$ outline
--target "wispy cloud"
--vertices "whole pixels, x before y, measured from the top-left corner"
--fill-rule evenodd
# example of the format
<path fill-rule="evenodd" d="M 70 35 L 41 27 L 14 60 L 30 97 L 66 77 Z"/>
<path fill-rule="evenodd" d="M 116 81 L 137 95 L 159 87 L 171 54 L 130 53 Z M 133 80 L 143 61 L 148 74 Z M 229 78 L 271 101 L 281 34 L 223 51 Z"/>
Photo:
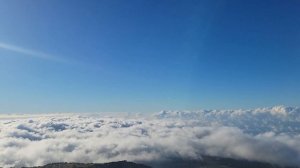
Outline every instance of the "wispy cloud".
<path fill-rule="evenodd" d="M 70 61 L 66 59 L 49 54 L 42 52 L 36 50 L 30 49 L 25 48 L 13 45 L 2 42 L 0 42 L 0 49 L 6 50 L 18 53 L 22 55 L 36 58 L 41 59 L 52 61 L 63 63 L 70 63 Z"/>

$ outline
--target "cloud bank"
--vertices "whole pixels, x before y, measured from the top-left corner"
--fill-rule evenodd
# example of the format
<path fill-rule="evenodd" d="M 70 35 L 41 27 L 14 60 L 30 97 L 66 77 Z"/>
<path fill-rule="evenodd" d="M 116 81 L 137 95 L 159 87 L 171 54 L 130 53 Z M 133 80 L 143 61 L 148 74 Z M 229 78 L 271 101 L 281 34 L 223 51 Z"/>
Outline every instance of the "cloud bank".
<path fill-rule="evenodd" d="M 202 110 L 194 112 L 182 111 L 165 111 L 149 116 L 104 117 L 100 115 L 81 115 L 75 114 L 19 117 L 3 117 L 0 121 L 0 167 L 20 166 L 33 166 L 56 162 L 105 162 L 123 160 L 142 162 L 168 161 L 177 159 L 192 160 L 201 160 L 201 155 L 206 155 L 260 161 L 283 165 L 300 165 L 300 108 L 279 106 L 270 108 L 262 108 L 251 110 Z"/>

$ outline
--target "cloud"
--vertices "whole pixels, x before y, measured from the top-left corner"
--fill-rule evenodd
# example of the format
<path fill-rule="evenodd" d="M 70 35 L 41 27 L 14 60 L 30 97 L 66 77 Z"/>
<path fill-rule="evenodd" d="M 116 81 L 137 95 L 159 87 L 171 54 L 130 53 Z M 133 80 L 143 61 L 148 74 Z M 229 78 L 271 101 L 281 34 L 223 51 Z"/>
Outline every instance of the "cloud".
<path fill-rule="evenodd" d="M 4 117 L 0 121 L 0 167 L 41 165 L 53 162 L 104 162 L 122 160 L 145 162 L 157 162 L 181 159 L 186 160 L 201 160 L 201 155 L 207 155 L 267 162 L 285 165 L 300 165 L 300 136 L 298 128 L 300 124 L 300 109 L 279 106 L 272 108 L 263 108 L 251 110 L 201 110 L 196 112 L 180 111 L 166 111 L 150 116 L 104 117 L 100 115 L 78 115 L 74 114 L 38 116 L 14 118 Z M 244 126 L 241 122 L 253 125 Z"/>
<path fill-rule="evenodd" d="M 2 49 L 18 53 L 23 55 L 32 57 L 46 60 L 58 62 L 63 63 L 70 63 L 70 61 L 63 58 L 48 54 L 38 51 L 30 49 L 28 49 L 13 45 L 1 42 L 0 43 L 0 49 Z"/>

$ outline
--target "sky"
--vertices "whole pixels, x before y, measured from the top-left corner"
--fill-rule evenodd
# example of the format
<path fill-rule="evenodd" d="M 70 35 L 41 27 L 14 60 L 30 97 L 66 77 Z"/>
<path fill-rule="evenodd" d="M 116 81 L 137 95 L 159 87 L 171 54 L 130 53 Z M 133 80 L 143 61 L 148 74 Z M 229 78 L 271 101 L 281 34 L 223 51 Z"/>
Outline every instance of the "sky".
<path fill-rule="evenodd" d="M 222 0 L 171 1 L 163 0 L 133 0 L 129 1 L 113 0 L 68 1 L 64 0 L 39 1 L 29 0 L 24 1 L 2 0 L 0 4 L 0 113 L 39 113 L 62 112 L 153 112 L 163 110 L 185 109 L 190 110 L 206 108 L 240 108 L 267 107 L 276 105 L 299 106 L 300 98 L 300 13 L 299 9 L 300 1 L 294 0 L 285 1 L 277 0 L 254 1 Z"/>

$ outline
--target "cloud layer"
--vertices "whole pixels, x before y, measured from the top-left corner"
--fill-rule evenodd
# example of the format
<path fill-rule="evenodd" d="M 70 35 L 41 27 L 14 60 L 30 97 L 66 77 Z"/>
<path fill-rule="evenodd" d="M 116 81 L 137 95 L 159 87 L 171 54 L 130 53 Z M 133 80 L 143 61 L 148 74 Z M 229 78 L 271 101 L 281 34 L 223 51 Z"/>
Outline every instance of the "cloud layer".
<path fill-rule="evenodd" d="M 163 111 L 150 117 L 145 116 L 141 117 L 134 116 L 118 117 L 106 117 L 99 115 L 78 115 L 72 114 L 58 115 L 15 117 L 3 116 L 0 120 L 0 167 L 41 165 L 53 162 L 104 162 L 122 160 L 139 161 L 168 161 L 177 159 L 200 160 L 202 155 L 207 155 L 261 161 L 285 165 L 300 165 L 300 109 L 288 107 L 278 106 L 278 107 L 249 110 L 203 110 L 195 112 L 179 111 Z"/>

